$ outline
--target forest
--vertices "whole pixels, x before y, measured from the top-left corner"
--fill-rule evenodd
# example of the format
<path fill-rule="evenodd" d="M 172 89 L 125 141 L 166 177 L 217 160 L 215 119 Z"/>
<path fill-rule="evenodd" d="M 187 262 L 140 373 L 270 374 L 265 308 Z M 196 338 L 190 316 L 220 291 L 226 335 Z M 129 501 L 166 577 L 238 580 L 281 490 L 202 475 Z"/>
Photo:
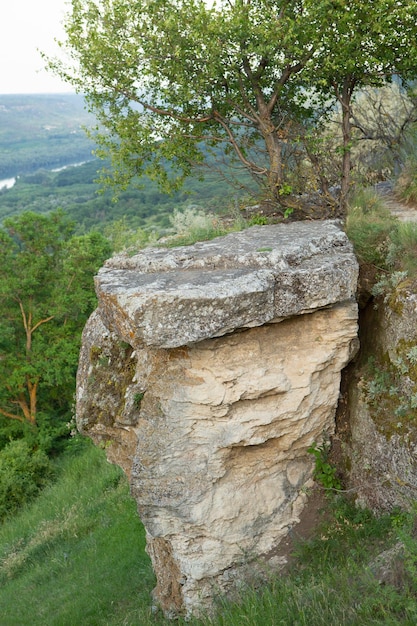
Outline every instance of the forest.
<path fill-rule="evenodd" d="M 83 96 L 74 95 L 39 95 L 0 95 L 0 179 L 33 172 L 41 168 L 54 168 L 81 161 L 90 159 L 94 144 L 85 134 L 83 127 L 91 126 L 95 118 L 85 110 Z"/>
<path fill-rule="evenodd" d="M 248 197 L 247 188 L 231 188 L 217 173 L 208 173 L 203 181 L 196 176 L 189 179 L 183 189 L 168 194 L 162 192 L 154 182 L 143 176 L 125 190 L 118 193 L 118 197 L 114 198 L 114 191 L 110 189 L 103 189 L 97 181 L 102 163 L 95 159 L 81 165 L 69 167 L 58 172 L 53 172 L 43 168 L 31 173 L 20 175 L 13 188 L 0 190 L 0 221 L 10 216 L 29 210 L 41 213 L 46 213 L 59 207 L 65 210 L 66 214 L 75 220 L 77 233 L 85 233 L 94 228 L 102 231 L 113 222 L 123 219 L 129 228 L 142 228 L 160 233 L 169 228 L 169 217 L 174 211 L 188 206 L 197 205 L 216 212 L 223 212 L 244 196 Z"/>
<path fill-rule="evenodd" d="M 4 174 L 17 178 L 13 187 L 0 189 L 0 300 L 2 311 L 0 327 L 0 454 L 15 447 L 24 465 L 36 451 L 35 459 L 45 455 L 40 467 L 67 445 L 69 434 L 66 424 L 70 422 L 81 331 L 88 316 L 95 307 L 93 276 L 106 258 L 129 243 L 139 245 L 175 231 L 173 215 L 189 210 L 192 217 L 205 211 L 218 214 L 238 209 L 240 200 L 247 191 L 243 187 L 231 189 L 217 172 L 210 172 L 204 180 L 197 174 L 189 179 L 183 189 L 166 194 L 146 176 L 137 177 L 121 192 L 99 183 L 100 168 L 107 166 L 92 154 L 94 146 L 85 136 L 81 126 L 92 119 L 84 110 L 83 99 L 78 96 L 21 96 L 1 97 L 0 114 L 8 117 L 10 123 L 1 126 L 0 144 Z M 34 483 L 14 496 L 14 481 L 2 476 L 4 492 L 0 497 L 0 518 L 8 514 L 36 488 Z M 85 158 L 86 162 L 73 166 L 74 161 Z M 15 154 L 15 159 L 8 159 L 8 152 Z"/>

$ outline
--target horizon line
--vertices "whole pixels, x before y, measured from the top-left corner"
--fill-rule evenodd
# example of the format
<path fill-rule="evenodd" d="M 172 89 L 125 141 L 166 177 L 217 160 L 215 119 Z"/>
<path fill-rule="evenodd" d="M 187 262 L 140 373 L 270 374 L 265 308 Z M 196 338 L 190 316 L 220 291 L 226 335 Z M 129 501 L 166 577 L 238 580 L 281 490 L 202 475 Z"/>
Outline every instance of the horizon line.
<path fill-rule="evenodd" d="M 57 96 L 74 95 L 78 95 L 83 96 L 84 94 L 77 93 L 76 91 L 68 91 L 64 92 L 54 91 L 46 92 L 42 91 L 43 92 L 0 92 L 0 97 L 3 96 L 50 96 L 52 95 Z"/>

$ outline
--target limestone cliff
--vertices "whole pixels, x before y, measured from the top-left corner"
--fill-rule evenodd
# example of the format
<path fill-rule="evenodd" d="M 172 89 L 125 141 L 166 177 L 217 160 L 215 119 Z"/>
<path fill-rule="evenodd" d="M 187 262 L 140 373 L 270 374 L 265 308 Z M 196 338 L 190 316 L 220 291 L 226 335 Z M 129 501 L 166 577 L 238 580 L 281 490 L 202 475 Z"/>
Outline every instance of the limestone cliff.
<path fill-rule="evenodd" d="M 100 270 L 96 283 L 99 305 L 84 330 L 77 385 L 77 421 L 80 429 L 98 443 L 105 442 L 108 459 L 121 465 L 127 474 L 147 533 L 147 546 L 157 577 L 156 599 L 167 615 L 195 612 L 211 605 L 214 595 L 231 590 L 243 580 L 270 565 L 279 566 L 270 556 L 302 511 L 313 469 L 308 447 L 333 432 L 341 371 L 356 350 L 357 322 L 356 292 L 357 264 L 349 242 L 335 221 L 257 227 L 200 244 L 171 250 L 148 249 L 131 258 L 122 255 L 112 259 Z"/>

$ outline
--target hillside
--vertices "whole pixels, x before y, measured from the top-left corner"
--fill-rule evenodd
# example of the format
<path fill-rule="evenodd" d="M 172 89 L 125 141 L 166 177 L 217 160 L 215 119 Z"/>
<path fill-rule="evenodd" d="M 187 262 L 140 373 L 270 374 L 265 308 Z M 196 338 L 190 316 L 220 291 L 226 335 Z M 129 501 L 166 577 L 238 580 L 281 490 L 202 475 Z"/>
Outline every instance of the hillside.
<path fill-rule="evenodd" d="M 217 213 L 222 212 L 244 195 L 244 190 L 232 189 L 217 175 L 209 173 L 203 181 L 195 177 L 188 179 L 183 189 L 170 195 L 162 193 L 154 182 L 144 177 L 138 182 L 139 188 L 132 185 L 118 196 L 118 202 L 114 201 L 112 190 L 101 191 L 97 182 L 98 172 L 102 166 L 101 161 L 93 160 L 82 165 L 55 172 L 44 169 L 20 176 L 13 188 L 0 190 L 0 223 L 6 218 L 29 210 L 41 213 L 47 213 L 61 207 L 76 223 L 78 232 L 83 233 L 93 229 L 102 231 L 112 222 L 122 220 L 128 228 L 146 228 L 147 230 L 160 232 L 170 227 L 169 217 L 175 209 L 183 210 L 191 205 L 196 205 Z"/>
<path fill-rule="evenodd" d="M 82 126 L 92 126 L 95 120 L 84 108 L 83 96 L 68 94 L 51 95 L 39 94 L 37 95 L 0 95 L 0 179 L 34 171 L 40 168 L 51 168 L 89 159 L 94 145 L 86 136 Z"/>
<path fill-rule="evenodd" d="M 150 231 L 162 232 L 170 227 L 169 217 L 175 209 L 180 210 L 195 204 L 205 209 L 216 212 L 222 212 L 238 202 L 239 198 L 248 193 L 251 183 L 246 176 L 238 176 L 243 188 L 236 188 L 228 184 L 224 178 L 224 171 L 207 172 L 203 181 L 200 172 L 188 179 L 183 189 L 170 195 L 161 192 L 155 183 L 145 177 L 133 182 L 126 191 L 119 193 L 116 203 L 113 191 L 100 189 L 97 179 L 104 164 L 92 156 L 94 145 L 87 137 L 84 128 L 94 124 L 94 117 L 85 110 L 82 95 L 0 95 L 0 180 L 17 177 L 17 183 L 10 189 L 0 188 L 0 222 L 6 218 L 28 210 L 45 213 L 61 207 L 77 224 L 78 232 L 83 233 L 93 229 L 104 230 L 107 225 L 122 219 L 128 228 L 145 228 Z M 85 161 L 83 165 L 56 171 L 52 170 Z"/>
<path fill-rule="evenodd" d="M 81 623 L 85 626 L 161 626 L 173 623 L 152 610 L 151 592 L 155 582 L 149 559 L 144 550 L 145 540 L 143 527 L 137 516 L 135 503 L 129 495 L 127 482 L 120 470 L 106 461 L 104 453 L 89 444 L 77 447 L 56 462 L 56 480 L 32 503 L 2 525 L 0 532 L 0 622 L 6 626 L 71 626 Z M 255 626 L 279 624 L 298 624 L 307 626 L 352 625 L 415 624 L 417 616 L 415 597 L 416 575 L 415 571 L 416 541 L 411 535 L 412 517 L 401 513 L 375 518 L 366 510 L 356 510 L 338 498 L 327 501 L 325 521 L 316 539 L 296 545 L 295 554 L 297 561 L 287 575 L 274 577 L 260 589 L 244 589 L 238 605 L 220 603 L 217 617 L 186 622 L 195 626 Z M 395 545 L 399 535 L 405 544 L 405 562 L 393 559 L 393 552 L 374 558 Z M 181 618 L 176 624 L 186 624 Z"/>

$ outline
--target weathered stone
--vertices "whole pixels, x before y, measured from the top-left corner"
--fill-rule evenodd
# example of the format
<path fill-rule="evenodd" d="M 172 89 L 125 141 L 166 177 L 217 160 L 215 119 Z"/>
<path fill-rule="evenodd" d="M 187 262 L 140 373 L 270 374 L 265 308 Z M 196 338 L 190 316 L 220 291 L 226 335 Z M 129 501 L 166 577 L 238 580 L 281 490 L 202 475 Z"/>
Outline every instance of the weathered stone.
<path fill-rule="evenodd" d="M 148 250 L 132 258 L 118 257 L 109 261 L 97 277 L 98 309 L 91 317 L 84 332 L 77 386 L 77 420 L 80 429 L 98 442 L 105 441 L 108 458 L 122 466 L 130 478 L 131 489 L 147 533 L 147 547 L 158 579 L 155 597 L 167 615 L 186 614 L 210 606 L 216 593 L 232 591 L 241 581 L 262 570 L 303 509 L 313 470 L 308 446 L 333 432 L 341 370 L 353 354 L 357 329 L 357 307 L 353 299 L 357 273 L 356 262 L 346 238 L 334 222 L 256 228 L 185 249 Z"/>
<path fill-rule="evenodd" d="M 153 347 L 172 348 L 226 334 L 239 328 L 258 326 L 278 319 L 313 311 L 319 308 L 352 298 L 356 290 L 357 266 L 349 241 L 334 221 L 256 227 L 210 241 L 175 249 L 148 249 L 130 258 L 122 255 L 113 258 L 100 270 L 97 280 L 102 315 L 110 327 L 116 327 L 126 341 L 135 345 L 142 343 Z"/>
<path fill-rule="evenodd" d="M 348 407 L 349 437 L 344 447 L 348 461 L 349 487 L 356 491 L 357 502 L 378 512 L 392 510 L 396 507 L 411 509 L 417 493 L 417 284 L 405 281 L 384 298 L 380 298 L 376 305 L 373 301 L 362 317 L 362 357 L 348 390 Z"/>

